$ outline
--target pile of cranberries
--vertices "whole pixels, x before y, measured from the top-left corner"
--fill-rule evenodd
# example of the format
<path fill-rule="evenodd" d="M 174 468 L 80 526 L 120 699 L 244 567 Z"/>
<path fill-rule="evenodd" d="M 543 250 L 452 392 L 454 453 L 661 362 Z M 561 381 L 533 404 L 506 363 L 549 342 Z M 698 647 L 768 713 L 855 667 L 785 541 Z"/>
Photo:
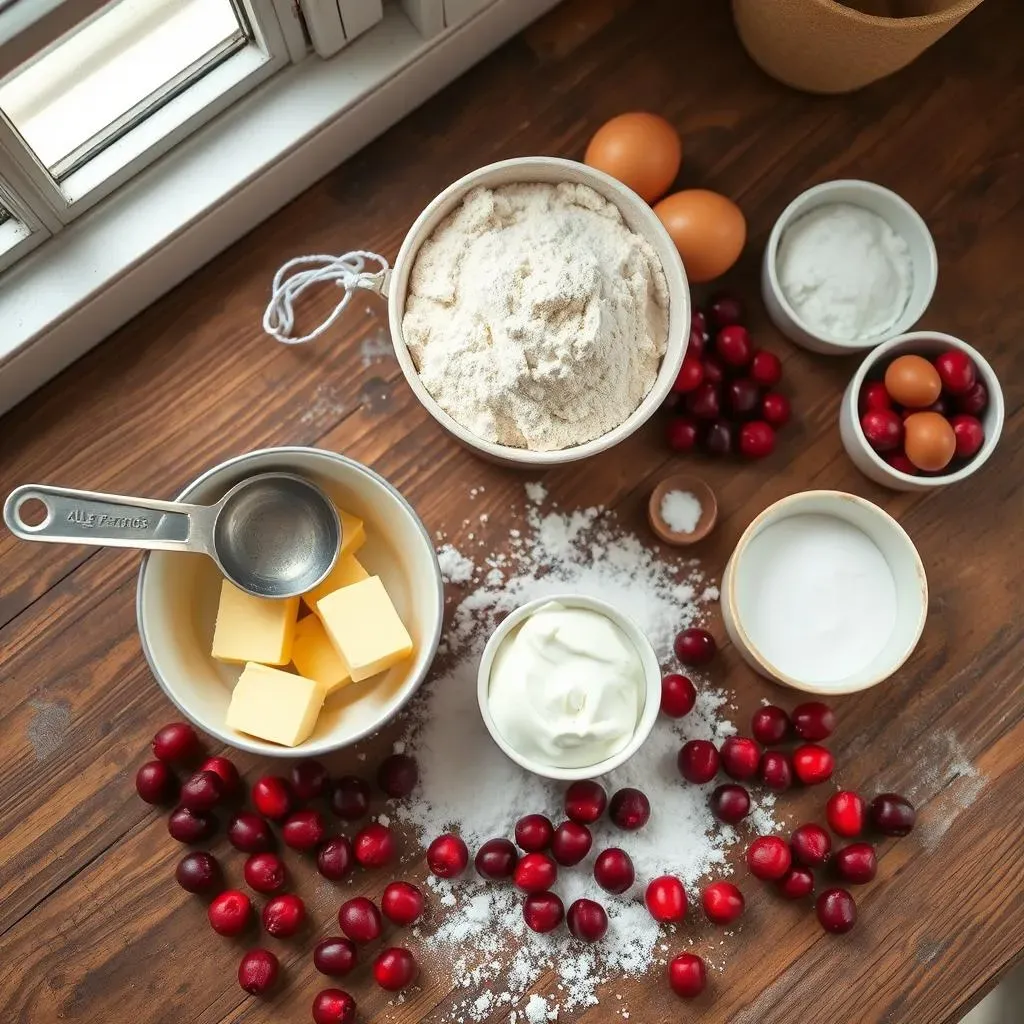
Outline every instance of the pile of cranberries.
<path fill-rule="evenodd" d="M 744 322 L 744 308 L 736 297 L 723 293 L 713 296 L 705 310 L 693 312 L 686 356 L 665 406 L 673 412 L 666 429 L 669 446 L 682 453 L 697 449 L 718 457 L 737 453 L 751 459 L 765 458 L 774 451 L 776 431 L 790 421 L 791 411 L 789 400 L 777 389 L 782 377 L 782 362 L 773 352 L 755 348 Z"/>

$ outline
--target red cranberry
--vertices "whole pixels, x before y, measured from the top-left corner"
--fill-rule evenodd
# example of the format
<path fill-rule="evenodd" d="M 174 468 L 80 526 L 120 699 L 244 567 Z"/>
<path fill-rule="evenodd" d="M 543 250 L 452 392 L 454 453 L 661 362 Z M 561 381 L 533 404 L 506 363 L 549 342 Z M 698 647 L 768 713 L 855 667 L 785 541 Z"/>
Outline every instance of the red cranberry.
<path fill-rule="evenodd" d="M 223 796 L 230 799 L 239 795 L 242 789 L 242 780 L 236 766 L 227 758 L 220 756 L 210 756 L 200 766 L 200 771 L 209 771 L 215 773 L 221 781 Z"/>
<path fill-rule="evenodd" d="M 713 813 L 719 820 L 728 824 L 736 824 L 749 814 L 750 807 L 750 798 L 748 792 L 743 786 L 736 784 L 726 784 L 717 787 L 712 793 L 709 799 L 709 805 Z"/>
<path fill-rule="evenodd" d="M 687 394 L 685 406 L 687 411 L 698 420 L 715 420 L 721 413 L 721 385 L 707 378 L 707 368 L 705 368 L 706 379 L 696 388 Z"/>
<path fill-rule="evenodd" d="M 346 936 L 357 943 L 368 943 L 378 938 L 382 929 L 382 921 L 381 914 L 376 905 L 367 897 L 355 897 L 342 904 L 338 913 L 339 925 Z"/>
<path fill-rule="evenodd" d="M 769 388 L 776 386 L 782 378 L 782 364 L 780 359 L 772 352 L 765 350 L 756 350 L 753 355 L 749 374 L 758 385 Z"/>
<path fill-rule="evenodd" d="M 839 878 L 845 882 L 855 884 L 866 884 L 874 879 L 877 871 L 877 857 L 873 846 L 868 843 L 861 842 L 848 845 L 837 851 L 833 860 L 833 865 Z"/>
<path fill-rule="evenodd" d="M 217 860 L 209 852 L 197 851 L 185 855 L 178 863 L 175 874 L 176 880 L 181 887 L 191 893 L 203 893 L 221 889 L 223 881 L 221 869 Z"/>
<path fill-rule="evenodd" d="M 683 360 L 680 370 L 672 387 L 673 392 L 684 394 L 693 391 L 702 383 L 704 376 L 704 371 L 702 363 L 697 355 L 687 354 Z"/>
<path fill-rule="evenodd" d="M 633 831 L 642 828 L 650 818 L 651 810 L 649 800 L 643 792 L 635 788 L 627 787 L 618 791 L 612 796 L 609 806 L 609 818 L 620 828 L 627 831 Z"/>
<path fill-rule="evenodd" d="M 726 420 L 718 419 L 707 426 L 702 439 L 703 448 L 711 455 L 719 457 L 724 457 L 729 455 L 734 451 L 736 442 L 734 425 Z"/>
<path fill-rule="evenodd" d="M 773 705 L 768 705 L 759 708 L 752 717 L 752 731 L 756 740 L 766 746 L 771 746 L 784 742 L 788 735 L 791 725 L 789 717 L 783 709 Z"/>
<path fill-rule="evenodd" d="M 979 416 L 984 412 L 988 405 L 989 399 L 988 390 L 984 382 L 978 381 L 967 392 L 956 397 L 956 406 L 959 412 L 970 415 Z"/>
<path fill-rule="evenodd" d="M 848 932 L 854 926 L 856 919 L 856 906 L 853 898 L 849 892 L 840 888 L 832 888 L 821 893 L 816 902 L 816 911 L 819 922 L 826 931 L 838 934 Z"/>
<path fill-rule="evenodd" d="M 244 991 L 257 996 L 265 994 L 273 988 L 277 980 L 279 972 L 279 963 L 277 957 L 267 949 L 257 948 L 245 953 L 238 967 L 238 982 Z"/>
<path fill-rule="evenodd" d="M 422 915 L 425 903 L 423 893 L 417 886 L 405 881 L 398 881 L 387 884 L 381 898 L 381 909 L 384 915 L 397 926 L 408 926 L 414 924 Z"/>
<path fill-rule="evenodd" d="M 681 998 L 695 998 L 701 995 L 705 989 L 707 981 L 706 968 L 703 960 L 700 956 L 690 953 L 681 953 L 671 960 L 668 965 L 668 974 L 669 984 L 675 994 Z"/>
<path fill-rule="evenodd" d="M 356 1003 L 351 995 L 339 989 L 324 989 L 315 996 L 312 1007 L 312 1017 L 314 1024 L 354 1024 L 356 1017 Z"/>
<path fill-rule="evenodd" d="M 545 853 L 535 852 L 524 855 L 518 862 L 513 875 L 514 884 L 521 890 L 528 893 L 535 893 L 550 889 L 557 879 L 557 867 L 554 861 Z"/>
<path fill-rule="evenodd" d="M 848 838 L 860 835 L 864 828 L 867 810 L 866 803 L 860 795 L 851 791 L 839 791 L 829 798 L 826 807 L 826 815 L 829 825 L 836 834 Z"/>
<path fill-rule="evenodd" d="M 965 352 L 957 349 L 953 349 L 942 353 L 934 359 L 933 363 L 939 375 L 944 390 L 951 395 L 964 395 L 976 384 L 976 370 L 973 362 Z"/>
<path fill-rule="evenodd" d="M 230 843 L 241 852 L 254 853 L 272 850 L 275 845 L 274 835 L 267 821 L 262 817 L 251 812 L 241 812 L 233 817 L 228 824 L 227 835 Z"/>
<path fill-rule="evenodd" d="M 199 755 L 201 747 L 198 735 L 191 725 L 181 722 L 175 722 L 160 729 L 155 735 L 152 742 L 152 749 L 155 757 L 160 760 L 175 763 L 187 761 Z"/>
<path fill-rule="evenodd" d="M 565 795 L 565 812 L 568 818 L 578 823 L 588 825 L 598 820 L 604 812 L 607 805 L 607 795 L 602 786 L 593 780 L 579 780 L 569 786 Z"/>
<path fill-rule="evenodd" d="M 984 442 L 985 437 L 984 428 L 980 420 L 973 416 L 959 413 L 950 420 L 956 441 L 955 455 L 962 458 L 969 458 L 976 454 Z"/>
<path fill-rule="evenodd" d="M 728 382 L 725 386 L 724 391 L 725 404 L 730 415 L 738 419 L 748 419 L 758 414 L 761 403 L 761 396 L 759 387 L 754 381 L 748 378 L 738 378 Z"/>
<path fill-rule="evenodd" d="M 347 837 L 339 835 L 327 839 L 320 848 L 317 854 L 317 865 L 319 873 L 324 877 L 331 880 L 341 880 L 348 876 L 355 866 L 354 852 L 351 844 Z"/>
<path fill-rule="evenodd" d="M 474 860 L 475 869 L 480 876 L 492 880 L 499 880 L 511 878 L 519 858 L 518 851 L 512 842 L 503 838 L 497 838 L 486 841 L 479 849 Z M 589 832 L 587 832 L 588 844 L 589 850 Z M 586 830 L 583 826 L 575 826 L 579 828 Z"/>
<path fill-rule="evenodd" d="M 917 468 L 902 451 L 888 452 L 883 456 L 883 460 L 891 467 L 899 472 L 914 476 L 919 475 L 920 471 Z"/>
<path fill-rule="evenodd" d="M 182 787 L 180 797 L 181 805 L 195 812 L 203 812 L 212 810 L 221 800 L 223 796 L 223 785 L 219 777 L 216 773 L 208 771 L 200 771 L 191 776 Z"/>
<path fill-rule="evenodd" d="M 355 821 L 365 816 L 369 812 L 370 796 L 370 788 L 368 783 L 360 777 L 350 775 L 339 778 L 331 793 L 331 803 L 334 813 L 344 821 Z"/>
<path fill-rule="evenodd" d="M 246 882 L 254 891 L 264 894 L 272 894 L 280 892 L 286 884 L 287 876 L 285 865 L 282 859 L 274 853 L 265 852 L 251 855 L 247 859 L 243 867 L 243 875 Z"/>
<path fill-rule="evenodd" d="M 669 420 L 666 429 L 666 436 L 669 447 L 678 452 L 689 452 L 695 448 L 698 437 L 699 429 L 695 421 L 686 417 L 676 416 Z"/>
<path fill-rule="evenodd" d="M 761 753 L 759 746 L 754 740 L 744 737 L 734 737 L 724 739 L 720 751 L 721 766 L 724 772 L 732 778 L 741 781 L 753 778 L 757 775 Z"/>
<path fill-rule="evenodd" d="M 793 859 L 798 863 L 808 867 L 819 867 L 825 864 L 831 852 L 831 839 L 826 830 L 817 824 L 809 823 L 800 826 L 792 833 L 790 843 Z"/>
<path fill-rule="evenodd" d="M 418 766 L 416 761 L 411 755 L 394 753 L 385 758 L 378 768 L 377 781 L 379 788 L 390 798 L 398 799 L 408 796 L 415 788 L 418 781 Z"/>
<path fill-rule="evenodd" d="M 674 876 L 664 875 L 654 879 L 648 885 L 645 892 L 645 903 L 650 914 L 657 921 L 664 923 L 674 923 L 684 920 L 687 908 L 687 898 L 685 889 L 681 881 Z"/>
<path fill-rule="evenodd" d="M 557 863 L 563 866 L 572 866 L 581 862 L 590 851 L 592 844 L 592 835 L 587 826 L 568 820 L 559 825 L 555 830 L 551 844 L 551 854 Z"/>
<path fill-rule="evenodd" d="M 738 298 L 726 292 L 719 292 L 712 296 L 708 308 L 708 316 L 712 324 L 718 328 L 742 324 L 744 317 L 744 312 L 742 304 Z"/>
<path fill-rule="evenodd" d="M 884 452 L 896 449 L 901 445 L 903 438 L 903 423 L 899 415 L 891 409 L 870 409 L 861 416 L 861 428 L 868 443 L 876 452 Z"/>
<path fill-rule="evenodd" d="M 301 898 L 293 894 L 283 894 L 274 897 L 266 903 L 263 909 L 262 918 L 264 929 L 270 934 L 276 937 L 285 938 L 295 935 L 298 931 L 305 919 L 305 907 Z"/>
<path fill-rule="evenodd" d="M 786 425 L 791 417 L 791 406 L 787 397 L 777 392 L 769 392 L 761 399 L 761 418 L 772 427 L 777 429 Z"/>
<path fill-rule="evenodd" d="M 774 451 L 775 443 L 775 433 L 772 427 L 766 422 L 759 420 L 743 424 L 740 429 L 739 438 L 739 450 L 742 455 L 748 458 L 755 459 L 765 458 Z"/>
<path fill-rule="evenodd" d="M 704 331 L 707 329 L 708 323 L 706 316 L 702 311 L 695 309 L 691 311 L 691 330 L 697 330 Z"/>
<path fill-rule="evenodd" d="M 292 766 L 290 774 L 292 788 L 297 798 L 301 801 L 308 801 L 323 796 L 327 790 L 329 779 L 327 770 L 323 764 L 313 759 L 305 759 Z"/>
<path fill-rule="evenodd" d="M 706 740 L 691 740 L 684 744 L 677 757 L 677 766 L 682 777 L 691 783 L 702 784 L 711 781 L 717 774 L 720 762 L 719 752 L 711 742 Z"/>
<path fill-rule="evenodd" d="M 395 844 L 393 835 L 389 828 L 379 823 L 371 823 L 358 832 L 353 841 L 353 850 L 356 861 L 363 867 L 372 868 L 379 868 L 391 863 L 395 856 Z"/>
<path fill-rule="evenodd" d="M 794 771 L 799 781 L 807 785 L 818 784 L 828 780 L 832 775 L 834 768 L 834 758 L 829 750 L 816 744 L 811 743 L 800 746 L 793 753 L 792 757 Z"/>
<path fill-rule="evenodd" d="M 529 893 L 524 899 L 523 908 L 523 915 L 526 925 L 536 933 L 547 933 L 558 927 L 564 918 L 564 906 L 560 898 L 554 893 L 547 891 Z"/>
<path fill-rule="evenodd" d="M 609 848 L 602 851 L 596 859 L 594 867 L 594 876 L 601 888 L 610 893 L 617 894 L 625 893 L 635 882 L 635 870 L 631 860 L 624 850 L 617 848 Z"/>
<path fill-rule="evenodd" d="M 860 393 L 858 401 L 858 410 L 861 415 L 870 410 L 892 410 L 892 401 L 886 388 L 882 381 L 873 381 L 864 385 Z"/>
<path fill-rule="evenodd" d="M 608 921 L 606 912 L 602 906 L 596 902 L 588 899 L 577 899 L 568 909 L 566 917 L 569 930 L 574 937 L 582 941 L 590 943 L 600 940 L 607 931 Z"/>
<path fill-rule="evenodd" d="M 753 350 L 748 331 L 740 325 L 730 325 L 719 330 L 715 338 L 715 350 L 719 357 L 729 366 L 737 368 L 747 367 L 752 358 Z"/>
<path fill-rule="evenodd" d="M 170 815 L 168 821 L 168 831 L 172 838 L 183 843 L 196 843 L 209 838 L 215 833 L 217 825 L 216 818 L 206 813 L 193 811 L 180 805 Z"/>
<path fill-rule="evenodd" d="M 925 408 L 925 411 L 930 411 L 937 412 L 947 418 L 951 415 L 951 401 L 947 396 L 941 396 Z M 908 416 L 919 410 L 909 409 L 904 409 L 902 413 L 902 417 L 905 423 Z"/>
<path fill-rule="evenodd" d="M 794 900 L 805 897 L 813 892 L 814 884 L 814 876 L 808 868 L 800 866 L 794 866 L 778 881 L 777 888 L 779 892 L 784 898 Z"/>
<path fill-rule="evenodd" d="M 764 881 L 776 881 L 784 877 L 792 866 L 792 855 L 788 845 L 781 837 L 769 835 L 756 838 L 747 849 L 746 858 L 749 869 L 754 876 Z"/>
<path fill-rule="evenodd" d="M 138 771 L 135 780 L 136 790 L 141 799 L 151 805 L 167 804 L 173 801 L 179 792 L 177 780 L 173 771 L 165 761 L 155 760 L 142 765 Z"/>
<path fill-rule="evenodd" d="M 662 680 L 661 699 L 661 712 L 672 718 L 680 718 L 689 713 L 695 705 L 696 699 L 696 690 L 691 680 L 686 676 L 676 673 L 672 673 L 664 676 Z"/>
<path fill-rule="evenodd" d="M 790 714 L 794 729 L 798 736 L 807 741 L 816 742 L 829 737 L 834 731 L 836 723 L 835 713 L 829 706 L 821 702 L 813 701 L 798 705 Z"/>
<path fill-rule="evenodd" d="M 769 750 L 762 755 L 759 765 L 759 775 L 763 784 L 773 791 L 780 792 L 787 790 L 792 786 L 793 774 L 790 757 L 786 752 Z"/>
<path fill-rule="evenodd" d="M 549 848 L 553 836 L 554 828 L 550 820 L 542 814 L 531 814 L 525 816 L 518 821 L 515 827 L 515 839 L 520 848 L 527 852 L 539 852 Z"/>
<path fill-rule="evenodd" d="M 674 650 L 677 658 L 684 664 L 692 666 L 701 666 L 710 662 L 717 652 L 717 645 L 713 636 L 705 630 L 694 627 L 689 627 L 681 631 L 674 640 Z"/>
<path fill-rule="evenodd" d="M 426 858 L 429 869 L 435 876 L 448 879 L 456 877 L 464 871 L 469 861 L 468 849 L 465 843 L 458 835 L 450 834 L 444 834 L 432 841 L 427 851 Z"/>
<path fill-rule="evenodd" d="M 357 964 L 358 956 L 356 945 L 348 939 L 340 937 L 326 937 L 318 943 L 314 950 L 313 957 L 314 965 L 317 971 L 325 975 L 338 977 L 343 976 L 351 972 Z"/>
<path fill-rule="evenodd" d="M 718 357 L 712 352 L 704 352 L 702 356 L 702 360 L 704 367 L 705 383 L 711 383 L 717 385 L 721 384 L 726 378 L 726 374 L 724 365 Z"/>
<path fill-rule="evenodd" d="M 901 837 L 911 833 L 917 817 L 914 808 L 906 798 L 894 793 L 884 793 L 875 797 L 870 806 L 870 815 L 872 823 L 877 830 L 887 836 Z"/>
<path fill-rule="evenodd" d="M 719 881 L 706 886 L 702 893 L 702 903 L 705 914 L 712 923 L 727 925 L 736 919 L 742 914 L 745 904 L 744 897 L 738 888 L 732 883 L 725 881 Z"/>
<path fill-rule="evenodd" d="M 326 833 L 326 824 L 322 815 L 317 810 L 301 810 L 290 815 L 284 822 L 281 828 L 282 839 L 286 845 L 301 852 L 308 852 L 316 848 L 322 841 Z"/>
<path fill-rule="evenodd" d="M 226 890 L 215 897 L 208 906 L 208 918 L 213 929 L 220 935 L 231 937 L 239 935 L 248 925 L 252 908 L 251 902 L 247 895 L 237 890 Z"/>
<path fill-rule="evenodd" d="M 251 796 L 253 804 L 260 813 L 273 820 L 279 820 L 285 818 L 293 807 L 293 796 L 291 788 L 287 780 L 281 777 L 267 776 L 258 779 L 252 788 Z"/>
<path fill-rule="evenodd" d="M 388 991 L 399 991 L 410 986 L 416 978 L 418 968 L 412 953 L 404 947 L 392 947 L 382 951 L 374 961 L 373 970 L 374 978 L 379 986 Z"/>
<path fill-rule="evenodd" d="M 710 339 L 710 334 L 706 327 L 697 327 L 691 326 L 686 350 L 686 354 L 698 357 L 702 357 L 706 349 Z"/>

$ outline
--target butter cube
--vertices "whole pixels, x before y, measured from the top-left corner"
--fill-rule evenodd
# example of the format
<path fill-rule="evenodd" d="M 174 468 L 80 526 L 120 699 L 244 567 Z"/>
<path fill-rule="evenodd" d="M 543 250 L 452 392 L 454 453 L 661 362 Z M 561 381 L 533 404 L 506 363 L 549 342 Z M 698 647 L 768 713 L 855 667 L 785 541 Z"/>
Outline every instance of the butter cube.
<path fill-rule="evenodd" d="M 246 664 L 233 691 L 227 714 L 228 727 L 268 741 L 287 746 L 295 746 L 307 739 L 312 732 L 326 695 L 324 683 L 266 666 L 250 662 Z"/>
<path fill-rule="evenodd" d="M 412 641 L 379 577 L 373 576 L 330 593 L 318 602 L 317 612 L 331 640 L 348 665 L 353 681 L 360 681 L 383 671 L 409 655 L 413 649 Z"/>
<path fill-rule="evenodd" d="M 298 597 L 281 600 L 263 598 L 247 594 L 224 579 L 222 584 L 212 647 L 212 657 L 222 661 L 240 663 L 251 661 L 282 666 L 291 660 L 293 639 L 299 604 Z"/>
<path fill-rule="evenodd" d="M 311 610 L 316 611 L 316 603 L 329 593 L 364 579 L 368 578 L 369 574 L 357 559 L 351 554 L 343 556 L 339 555 L 334 567 L 322 583 L 302 596 L 303 601 Z"/>
<path fill-rule="evenodd" d="M 292 651 L 292 660 L 300 675 L 324 684 L 328 696 L 352 681 L 348 666 L 330 640 L 319 618 L 315 615 L 310 615 L 297 622 Z"/>

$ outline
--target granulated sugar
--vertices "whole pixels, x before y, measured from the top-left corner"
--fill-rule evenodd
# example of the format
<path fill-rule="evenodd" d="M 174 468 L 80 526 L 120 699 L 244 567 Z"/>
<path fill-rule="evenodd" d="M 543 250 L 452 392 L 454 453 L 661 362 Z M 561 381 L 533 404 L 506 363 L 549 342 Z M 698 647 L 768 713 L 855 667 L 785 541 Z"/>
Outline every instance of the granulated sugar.
<path fill-rule="evenodd" d="M 707 807 L 708 787 L 681 783 L 674 761 L 681 744 L 690 738 L 719 741 L 736 730 L 722 715 L 727 697 L 696 676 L 700 691 L 695 709 L 678 723 L 660 718 L 642 750 L 601 782 L 609 792 L 632 785 L 647 793 L 653 810 L 649 823 L 637 833 L 621 832 L 604 820 L 595 825 L 592 854 L 575 868 L 561 868 L 555 889 L 567 907 L 580 896 L 598 900 L 609 914 L 606 938 L 588 948 L 571 938 L 564 927 L 544 936 L 528 930 L 522 916 L 522 894 L 509 884 L 484 883 L 472 872 L 453 883 L 431 877 L 434 931 L 423 928 L 424 955 L 435 960 L 437 974 L 450 974 L 454 988 L 466 991 L 445 1008 L 446 1019 L 465 1023 L 487 1019 L 499 1003 L 519 1005 L 519 1020 L 534 1024 L 555 1019 L 559 1011 L 597 1004 L 603 983 L 640 975 L 665 962 L 680 943 L 650 917 L 642 901 L 645 883 L 663 872 L 680 876 L 694 897 L 700 880 L 728 873 L 727 848 L 741 838 L 738 830 L 716 823 Z M 671 663 L 672 640 L 680 629 L 700 622 L 707 602 L 718 597 L 695 563 L 665 563 L 636 537 L 617 528 L 612 516 L 597 507 L 565 514 L 542 513 L 532 493 L 523 530 L 510 532 L 507 551 L 471 564 L 470 578 L 444 641 L 447 669 L 425 687 L 411 712 L 405 742 L 420 764 L 420 786 L 412 800 L 396 807 L 395 818 L 411 826 L 425 846 L 443 831 L 458 831 L 473 852 L 487 839 L 512 836 L 515 821 L 523 814 L 539 811 L 560 822 L 564 787 L 525 772 L 504 755 L 486 732 L 477 707 L 476 678 L 481 651 L 498 619 L 527 600 L 569 592 L 590 595 L 612 604 L 642 627 L 665 666 Z M 611 845 L 623 847 L 633 860 L 638 884 L 620 897 L 602 892 L 592 877 L 595 855 Z M 775 829 L 771 798 L 756 806 L 742 831 L 762 834 Z M 547 994 L 543 997 L 529 991 L 544 975 Z M 457 551 L 448 545 L 446 560 L 458 566 Z"/>

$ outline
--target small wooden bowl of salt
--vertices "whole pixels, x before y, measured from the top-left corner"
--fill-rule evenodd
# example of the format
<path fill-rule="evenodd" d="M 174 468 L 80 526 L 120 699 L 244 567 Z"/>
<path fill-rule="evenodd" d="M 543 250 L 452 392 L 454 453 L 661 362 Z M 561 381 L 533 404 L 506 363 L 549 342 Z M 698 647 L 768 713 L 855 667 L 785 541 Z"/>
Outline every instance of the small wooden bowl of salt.
<path fill-rule="evenodd" d="M 665 543 L 678 546 L 686 546 L 700 541 L 710 533 L 717 521 L 717 501 L 711 487 L 703 480 L 692 475 L 676 474 L 661 481 L 652 491 L 648 506 L 648 519 L 653 532 Z"/>

